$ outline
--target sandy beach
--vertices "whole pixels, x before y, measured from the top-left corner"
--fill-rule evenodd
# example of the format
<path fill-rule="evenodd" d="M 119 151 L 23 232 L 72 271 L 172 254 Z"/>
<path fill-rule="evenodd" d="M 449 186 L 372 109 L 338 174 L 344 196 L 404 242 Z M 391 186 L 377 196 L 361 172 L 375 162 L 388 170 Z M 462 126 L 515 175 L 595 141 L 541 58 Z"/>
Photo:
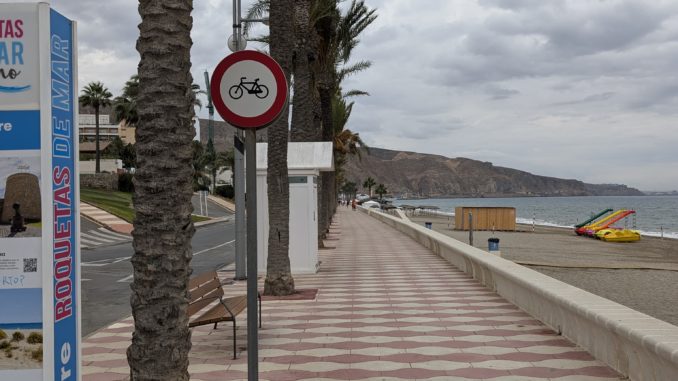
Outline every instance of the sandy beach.
<path fill-rule="evenodd" d="M 4 339 L 0 339 L 0 346 L 6 341 L 11 346 L 11 352 L 4 347 L 0 352 L 0 370 L 15 369 L 35 369 L 42 368 L 41 356 L 38 361 L 32 357 L 32 352 L 42 348 L 42 343 L 30 344 L 27 340 L 30 334 L 34 332 L 42 334 L 41 329 L 32 329 L 28 330 L 18 329 L 3 329 L 7 337 Z M 12 335 L 16 332 L 20 332 L 25 337 L 21 340 L 17 341 L 12 341 Z M 7 355 L 11 353 L 11 358 Z"/>
<path fill-rule="evenodd" d="M 675 288 L 678 283 L 678 240 L 643 237 L 640 242 L 628 243 L 611 243 L 584 237 L 576 236 L 572 230 L 566 229 L 536 226 L 533 232 L 531 225 L 518 225 L 518 232 L 499 232 L 475 231 L 473 235 L 473 246 L 484 250 L 488 248 L 488 238 L 493 237 L 499 238 L 501 255 L 506 259 L 522 264 L 542 273 L 670 323 L 678 326 L 678 293 Z M 422 225 L 426 222 L 432 222 L 433 229 L 465 243 L 469 243 L 469 231 L 454 231 L 454 217 L 428 216 L 409 216 L 412 221 Z"/>

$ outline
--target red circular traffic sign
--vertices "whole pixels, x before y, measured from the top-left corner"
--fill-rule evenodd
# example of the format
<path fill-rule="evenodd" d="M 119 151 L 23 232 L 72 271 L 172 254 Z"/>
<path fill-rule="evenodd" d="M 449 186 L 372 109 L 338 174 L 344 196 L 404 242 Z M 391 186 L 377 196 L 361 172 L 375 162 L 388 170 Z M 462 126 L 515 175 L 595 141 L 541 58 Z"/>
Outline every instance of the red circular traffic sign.
<path fill-rule="evenodd" d="M 278 63 L 268 55 L 255 51 L 246 50 L 233 53 L 223 59 L 214 70 L 210 86 L 210 90 L 215 108 L 225 121 L 236 127 L 246 129 L 264 127 L 274 122 L 280 115 L 287 101 L 288 91 L 288 85 L 284 72 Z"/>

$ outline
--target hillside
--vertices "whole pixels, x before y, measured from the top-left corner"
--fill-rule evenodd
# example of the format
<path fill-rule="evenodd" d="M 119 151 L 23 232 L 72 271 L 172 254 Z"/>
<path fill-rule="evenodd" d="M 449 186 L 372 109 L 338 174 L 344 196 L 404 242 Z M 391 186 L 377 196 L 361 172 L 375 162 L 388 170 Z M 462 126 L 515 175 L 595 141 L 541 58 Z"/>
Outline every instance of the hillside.
<path fill-rule="evenodd" d="M 644 195 L 639 190 L 622 185 L 612 184 L 587 184 L 582 181 L 541 176 L 518 170 L 495 166 L 491 163 L 462 158 L 452 158 L 436 155 L 371 148 L 369 154 L 363 154 L 362 159 L 350 158 L 345 167 L 346 180 L 358 183 L 358 188 L 362 190 L 362 184 L 367 177 L 373 177 L 377 183 L 383 183 L 392 195 L 409 198 L 462 197 L 501 197 L 546 196 L 639 195 Z"/>

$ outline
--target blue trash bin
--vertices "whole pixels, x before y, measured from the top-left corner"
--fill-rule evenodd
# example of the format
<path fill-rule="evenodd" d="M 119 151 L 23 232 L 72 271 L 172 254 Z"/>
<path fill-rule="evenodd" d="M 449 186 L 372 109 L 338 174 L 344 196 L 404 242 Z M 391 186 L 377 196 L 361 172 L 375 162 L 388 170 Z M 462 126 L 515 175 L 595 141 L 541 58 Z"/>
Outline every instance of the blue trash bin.
<path fill-rule="evenodd" d="M 428 229 L 432 229 L 432 223 L 430 222 L 426 222 L 424 223 L 426 228 Z"/>
<path fill-rule="evenodd" d="M 499 244 L 500 240 L 497 238 L 490 238 L 489 237 L 488 242 L 489 251 L 499 251 Z"/>

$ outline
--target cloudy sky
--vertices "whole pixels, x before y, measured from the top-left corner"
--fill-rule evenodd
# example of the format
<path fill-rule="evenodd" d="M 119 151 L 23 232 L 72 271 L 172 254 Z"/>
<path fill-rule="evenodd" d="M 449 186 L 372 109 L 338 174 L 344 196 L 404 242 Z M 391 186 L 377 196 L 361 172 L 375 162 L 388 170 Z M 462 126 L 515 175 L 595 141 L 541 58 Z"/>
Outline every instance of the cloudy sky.
<path fill-rule="evenodd" d="M 471 158 L 542 175 L 577 179 L 594 183 L 622 183 L 645 190 L 678 190 L 678 129 L 675 122 L 678 115 L 678 0 L 365 0 L 369 6 L 378 9 L 379 18 L 364 35 L 353 58 L 373 61 L 373 68 L 350 79 L 343 88 L 368 90 L 372 96 L 357 99 L 350 125 L 370 146 Z M 127 78 L 135 72 L 139 57 L 135 49 L 139 20 L 135 0 L 52 0 L 53 7 L 79 22 L 80 64 L 80 85 L 101 79 L 116 96 Z M 193 75 L 201 85 L 203 70 L 212 68 L 227 53 L 226 40 L 231 33 L 231 0 L 198 0 L 194 1 Z M 242 0 L 245 10 L 252 0 Z"/>

